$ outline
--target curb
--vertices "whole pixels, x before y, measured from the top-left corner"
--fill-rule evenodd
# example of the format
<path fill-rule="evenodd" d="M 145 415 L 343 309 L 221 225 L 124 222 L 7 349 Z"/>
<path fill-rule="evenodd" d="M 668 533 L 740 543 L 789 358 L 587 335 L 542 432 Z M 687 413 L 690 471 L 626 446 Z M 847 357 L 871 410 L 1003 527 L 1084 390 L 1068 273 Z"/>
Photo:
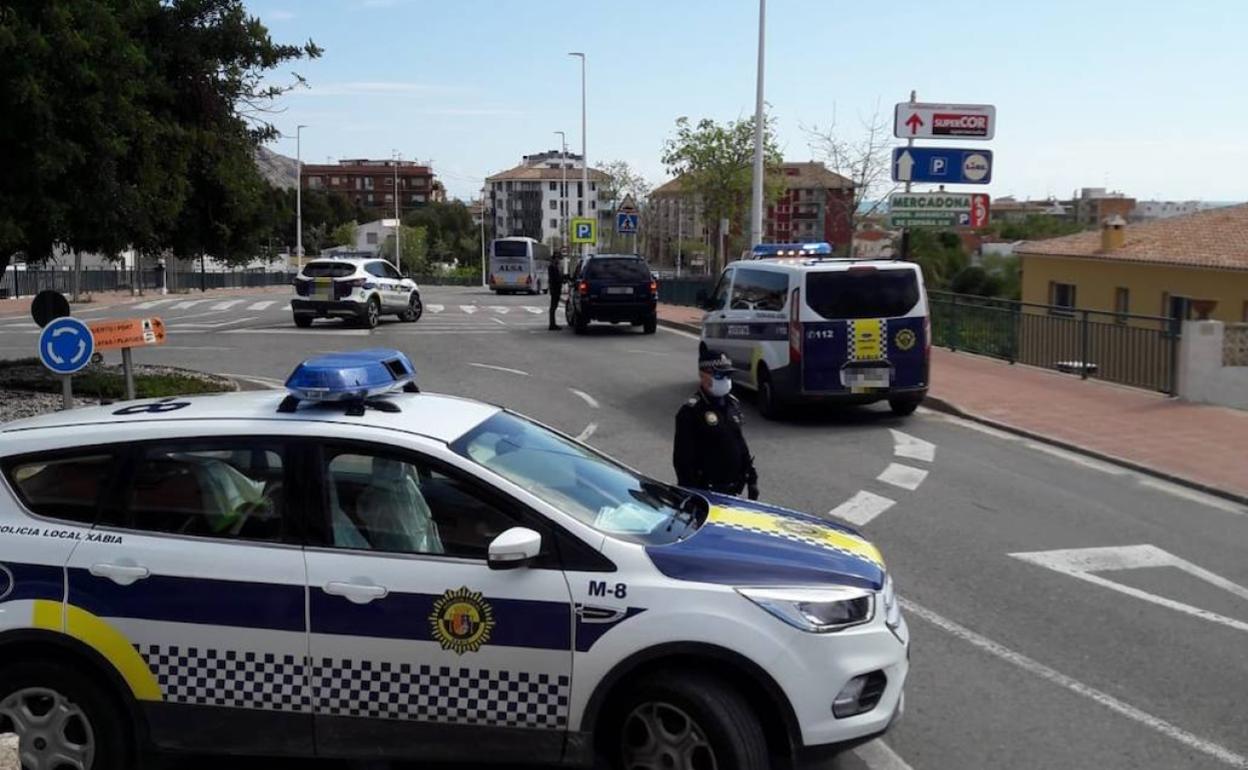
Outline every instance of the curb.
<path fill-rule="evenodd" d="M 696 335 L 700 335 L 701 331 L 700 325 L 690 324 L 669 320 L 660 316 L 656 319 L 659 325 L 674 329 L 692 333 Z"/>
<path fill-rule="evenodd" d="M 1199 481 L 1155 467 L 1089 448 L 1044 434 L 1032 431 L 966 411 L 949 401 L 928 394 L 923 402 L 923 406 L 1015 435 L 1044 443 L 1165 480 L 1169 482 L 1242 505 L 1248 506 L 1248 496 L 1209 485 Z"/>

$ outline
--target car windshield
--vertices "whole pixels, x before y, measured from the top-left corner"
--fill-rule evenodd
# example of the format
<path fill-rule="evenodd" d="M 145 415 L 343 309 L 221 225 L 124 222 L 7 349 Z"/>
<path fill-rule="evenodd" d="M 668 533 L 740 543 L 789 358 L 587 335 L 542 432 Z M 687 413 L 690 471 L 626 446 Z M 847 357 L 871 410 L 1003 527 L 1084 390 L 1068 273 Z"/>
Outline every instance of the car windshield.
<path fill-rule="evenodd" d="M 595 259 L 590 261 L 586 270 L 586 279 L 629 281 L 627 282 L 641 282 L 650 281 L 652 277 L 645 263 L 641 260 L 625 258 L 621 259 Z"/>
<path fill-rule="evenodd" d="M 482 423 L 450 446 L 455 452 L 519 485 L 547 503 L 603 533 L 645 544 L 662 544 L 688 536 L 705 517 L 705 506 L 701 499 L 670 486 L 644 477 L 593 451 L 535 423 L 503 411 Z"/>
<path fill-rule="evenodd" d="M 311 262 L 304 267 L 304 271 L 305 276 L 313 278 L 323 277 L 338 278 L 351 276 L 355 271 L 355 266 L 349 263 L 335 262 Z"/>
<path fill-rule="evenodd" d="M 835 271 L 813 272 L 806 277 L 806 304 L 819 315 L 827 319 L 887 318 L 904 316 L 918 303 L 920 295 L 916 272 L 908 268 L 894 269 L 878 269 L 867 267 Z"/>

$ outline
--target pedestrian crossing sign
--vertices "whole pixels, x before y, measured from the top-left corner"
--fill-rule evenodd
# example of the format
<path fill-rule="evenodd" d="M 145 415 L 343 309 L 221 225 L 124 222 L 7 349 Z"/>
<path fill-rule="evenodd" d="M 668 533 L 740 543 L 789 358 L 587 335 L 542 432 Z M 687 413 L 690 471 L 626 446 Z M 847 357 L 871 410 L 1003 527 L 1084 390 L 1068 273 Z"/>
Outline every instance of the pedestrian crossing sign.
<path fill-rule="evenodd" d="M 570 242 L 574 244 L 595 244 L 597 240 L 596 228 L 597 224 L 595 219 L 590 218 L 574 218 L 570 220 L 571 234 Z"/>

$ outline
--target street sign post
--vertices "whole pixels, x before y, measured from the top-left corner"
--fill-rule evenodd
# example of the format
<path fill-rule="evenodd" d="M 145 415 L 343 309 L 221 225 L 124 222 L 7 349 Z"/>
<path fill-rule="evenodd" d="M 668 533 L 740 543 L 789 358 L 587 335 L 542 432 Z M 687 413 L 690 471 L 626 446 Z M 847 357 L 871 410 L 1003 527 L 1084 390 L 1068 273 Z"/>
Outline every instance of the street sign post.
<path fill-rule="evenodd" d="M 933 139 L 992 139 L 995 134 L 996 111 L 994 105 L 942 104 L 901 102 L 896 104 L 894 118 L 894 135 L 899 138 L 910 139 L 928 138 Z"/>
<path fill-rule="evenodd" d="M 70 409 L 73 405 L 71 375 L 89 364 L 94 353 L 94 339 L 88 326 L 80 320 L 65 316 L 51 320 L 43 329 L 38 339 L 38 355 L 42 364 L 52 372 L 62 376 L 63 409 Z"/>
<path fill-rule="evenodd" d="M 621 234 L 636 234 L 638 230 L 639 220 L 639 213 L 621 211 L 617 213 L 616 222 L 617 232 Z"/>
<path fill-rule="evenodd" d="M 136 397 L 131 348 L 163 344 L 166 340 L 165 327 L 161 318 L 134 318 L 130 319 L 108 319 L 90 322 L 89 326 L 95 341 L 95 350 L 106 350 L 121 349 L 122 353 L 124 379 L 127 399 L 132 400 Z"/>
<path fill-rule="evenodd" d="M 591 218 L 572 218 L 570 221 L 571 235 L 571 243 L 576 244 L 595 244 L 597 240 L 596 228 L 597 224 L 595 219 Z"/>
<path fill-rule="evenodd" d="M 945 228 L 960 227 L 981 228 L 989 225 L 990 199 L 987 194 L 940 193 L 899 193 L 891 195 L 889 222 L 891 227 L 941 227 Z"/>
<path fill-rule="evenodd" d="M 892 180 L 899 182 L 946 184 L 990 184 L 992 175 L 992 151 L 982 149 L 962 149 L 939 147 L 917 147 L 912 146 L 894 148 L 892 158 Z"/>
<path fill-rule="evenodd" d="M 62 293 L 52 290 L 43 290 L 36 295 L 31 305 L 31 312 L 32 318 L 40 327 L 44 327 L 54 319 L 70 315 L 70 306 L 68 301 Z"/>

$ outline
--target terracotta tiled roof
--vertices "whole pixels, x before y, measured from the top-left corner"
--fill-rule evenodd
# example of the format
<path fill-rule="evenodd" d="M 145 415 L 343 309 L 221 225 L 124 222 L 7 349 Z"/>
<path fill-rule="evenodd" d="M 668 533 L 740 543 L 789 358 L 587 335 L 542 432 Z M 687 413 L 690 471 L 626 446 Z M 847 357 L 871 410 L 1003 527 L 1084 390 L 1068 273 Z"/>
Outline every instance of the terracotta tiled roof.
<path fill-rule="evenodd" d="M 786 173 L 783 177 L 787 187 L 791 189 L 802 188 L 844 189 L 853 187 L 852 181 L 828 169 L 820 162 L 807 162 L 789 163 L 785 162 L 782 166 Z M 651 196 L 675 195 L 682 192 L 681 178 L 677 177 L 660 186 L 651 192 Z"/>
<path fill-rule="evenodd" d="M 1164 264 L 1232 270 L 1248 270 L 1248 203 L 1164 219 L 1126 225 L 1124 245 L 1109 252 L 1102 251 L 1102 236 L 1098 230 L 1039 241 L 1025 242 L 1015 250 L 1020 255 L 1053 256 L 1153 264 Z"/>
<path fill-rule="evenodd" d="M 488 177 L 486 182 L 503 181 L 551 181 L 562 180 L 564 173 L 562 169 L 542 166 L 534 167 L 521 165 Z M 608 175 L 601 171 L 591 168 L 589 172 L 589 180 L 597 182 L 604 182 L 608 180 Z M 567 172 L 567 180 L 569 184 L 579 182 L 582 178 L 582 170 L 569 168 Z"/>

